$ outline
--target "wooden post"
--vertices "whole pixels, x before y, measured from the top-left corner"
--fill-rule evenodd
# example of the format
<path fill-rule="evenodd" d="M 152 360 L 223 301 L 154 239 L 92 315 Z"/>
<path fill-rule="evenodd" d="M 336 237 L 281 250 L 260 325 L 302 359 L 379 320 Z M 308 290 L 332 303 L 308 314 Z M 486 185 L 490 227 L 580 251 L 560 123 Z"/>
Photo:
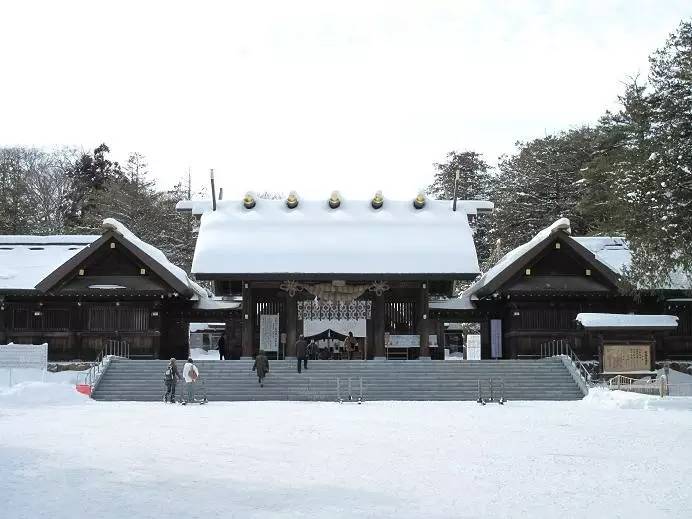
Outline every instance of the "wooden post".
<path fill-rule="evenodd" d="M 6 329 L 6 323 L 7 315 L 9 311 L 8 306 L 4 304 L 4 299 L 3 301 L 4 309 L 0 309 L 0 344 L 7 344 Z"/>
<path fill-rule="evenodd" d="M 418 332 L 420 336 L 420 353 L 419 358 L 430 358 L 428 320 L 429 316 L 428 293 L 428 286 L 427 282 L 423 282 L 419 290 L 416 307 L 417 311 L 418 327 Z"/>
<path fill-rule="evenodd" d="M 297 321 L 298 317 L 297 310 L 297 302 L 296 297 L 291 297 L 289 294 L 286 298 L 286 330 L 287 338 L 285 348 L 285 357 L 296 357 L 297 326 Z"/>
<path fill-rule="evenodd" d="M 386 354 L 384 342 L 385 326 L 384 295 L 375 296 L 372 316 L 372 320 L 374 358 L 378 359 L 382 359 L 386 358 Z"/>
<path fill-rule="evenodd" d="M 81 316 L 81 309 L 78 305 L 73 303 L 69 310 L 68 323 L 68 333 L 67 340 L 68 352 L 76 358 L 85 358 L 81 349 L 81 337 L 75 332 L 82 329 Z"/>
<path fill-rule="evenodd" d="M 242 343 L 241 358 L 245 358 L 248 359 L 252 357 L 254 352 L 253 346 L 254 338 L 254 322 L 255 318 L 254 314 L 255 306 L 252 293 L 252 288 L 250 282 L 243 282 L 242 297 L 242 313 L 241 317 L 242 323 Z"/>

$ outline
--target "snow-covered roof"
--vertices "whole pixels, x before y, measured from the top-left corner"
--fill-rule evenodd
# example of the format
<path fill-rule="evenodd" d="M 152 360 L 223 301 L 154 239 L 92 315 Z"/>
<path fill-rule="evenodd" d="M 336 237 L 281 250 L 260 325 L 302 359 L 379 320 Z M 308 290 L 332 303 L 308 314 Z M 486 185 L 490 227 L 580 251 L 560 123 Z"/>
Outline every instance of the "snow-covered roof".
<path fill-rule="evenodd" d="M 449 201 L 428 200 L 422 209 L 414 208 L 412 201 L 397 201 L 385 199 L 383 207 L 374 210 L 369 200 L 342 200 L 339 208 L 331 209 L 326 200 L 301 200 L 295 209 L 288 208 L 284 200 L 257 199 L 254 209 L 246 209 L 240 200 L 225 200 L 218 202 L 217 210 L 203 213 L 191 271 L 200 278 L 215 274 L 236 275 L 244 274 L 265 275 L 321 274 L 326 275 L 355 274 L 433 274 L 463 277 L 472 276 L 479 272 L 473 237 L 463 205 L 454 213 Z"/>
<path fill-rule="evenodd" d="M 620 276 L 625 273 L 632 261 L 632 253 L 625 238 L 621 237 L 589 236 L 577 237 L 571 236 L 570 221 L 566 218 L 561 218 L 546 228 L 538 232 L 532 239 L 509 252 L 504 256 L 465 291 L 465 295 L 469 296 L 475 294 L 488 285 L 502 273 L 522 258 L 544 243 L 553 234 L 562 231 L 578 244 L 594 254 L 596 260 L 615 275 Z M 670 281 L 656 288 L 661 289 L 687 290 L 692 289 L 692 279 L 682 272 L 673 272 L 670 277 Z"/>
<path fill-rule="evenodd" d="M 581 313 L 576 316 L 576 321 L 580 322 L 584 328 L 597 329 L 620 328 L 651 329 L 673 329 L 677 327 L 678 323 L 678 317 L 669 315 L 646 315 L 624 314 L 594 313 Z"/>
<path fill-rule="evenodd" d="M 198 298 L 208 298 L 209 294 L 203 287 L 191 280 L 183 269 L 170 262 L 162 251 L 152 245 L 141 240 L 135 235 L 123 224 L 117 220 L 112 218 L 105 218 L 102 224 L 103 231 L 114 231 L 122 236 L 135 247 L 150 257 L 173 275 L 184 285 L 190 288 Z"/>
<path fill-rule="evenodd" d="M 66 261 L 90 244 L 97 240 L 101 236 L 95 235 L 56 235 L 50 236 L 0 235 L 0 290 L 33 290 L 38 283 Z"/>
<path fill-rule="evenodd" d="M 573 237 L 573 239 L 593 253 L 600 262 L 606 265 L 618 275 L 622 275 L 630 267 L 632 259 L 632 253 L 626 239 L 622 237 Z M 679 270 L 670 273 L 669 279 L 656 288 L 662 290 L 688 290 L 692 289 L 692 278 L 683 272 Z"/>
<path fill-rule="evenodd" d="M 101 235 L 56 235 L 48 236 L 14 235 L 0 235 L 0 290 L 35 290 L 37 285 L 83 250 L 101 238 Z M 136 237 L 130 230 L 117 220 L 109 218 L 103 221 L 103 232 L 112 231 L 121 236 L 168 271 L 193 292 L 193 299 L 206 299 L 210 296 L 207 291 L 188 277 L 184 270 L 171 263 L 162 251 Z M 88 288 L 103 290 L 114 290 L 122 287 L 115 285 L 93 285 Z"/>

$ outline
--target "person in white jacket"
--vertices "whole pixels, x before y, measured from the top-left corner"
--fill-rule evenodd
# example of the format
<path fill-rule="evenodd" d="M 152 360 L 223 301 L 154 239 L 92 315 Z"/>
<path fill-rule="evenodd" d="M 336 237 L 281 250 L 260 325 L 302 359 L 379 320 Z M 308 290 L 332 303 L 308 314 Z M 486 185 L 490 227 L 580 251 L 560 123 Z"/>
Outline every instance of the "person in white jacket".
<path fill-rule="evenodd" d="M 183 369 L 183 378 L 185 382 L 186 394 L 186 403 L 190 402 L 194 402 L 195 392 L 195 385 L 196 381 L 199 376 L 199 372 L 198 368 L 194 364 L 192 358 L 188 358 L 188 359 Z"/>

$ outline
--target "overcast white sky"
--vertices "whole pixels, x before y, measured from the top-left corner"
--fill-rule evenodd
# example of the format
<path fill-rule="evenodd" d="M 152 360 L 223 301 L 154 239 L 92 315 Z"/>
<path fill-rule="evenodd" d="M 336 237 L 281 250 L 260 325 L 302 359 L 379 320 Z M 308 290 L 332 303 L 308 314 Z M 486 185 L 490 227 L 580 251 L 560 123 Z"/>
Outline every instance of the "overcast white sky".
<path fill-rule="evenodd" d="M 389 197 L 409 197 L 430 182 L 434 163 L 451 149 L 482 151 L 492 163 L 500 153 L 512 151 L 514 142 L 596 120 L 606 107 L 612 107 L 627 75 L 647 72 L 647 55 L 661 44 L 682 18 L 692 16 L 691 0 L 553 1 L 342 1 L 135 1 L 99 2 L 3 0 L 0 9 L 0 145 L 73 145 L 89 148 L 106 141 L 117 160 L 136 150 L 146 155 L 152 172 L 167 187 L 191 168 L 195 182 L 204 184 L 212 166 L 226 193 L 238 197 L 247 190 L 297 191 L 308 196 L 325 196 L 334 188 L 352 196 L 368 196 L 379 188 Z"/>

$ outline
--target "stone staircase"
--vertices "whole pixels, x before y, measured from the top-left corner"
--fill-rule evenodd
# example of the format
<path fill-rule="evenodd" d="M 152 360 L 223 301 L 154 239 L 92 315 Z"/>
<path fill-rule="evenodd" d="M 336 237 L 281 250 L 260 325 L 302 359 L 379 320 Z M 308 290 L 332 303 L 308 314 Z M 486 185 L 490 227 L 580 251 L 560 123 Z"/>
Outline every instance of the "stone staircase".
<path fill-rule="evenodd" d="M 270 361 L 270 372 L 261 389 L 252 368 L 252 361 L 196 361 L 209 401 L 293 400 L 337 401 L 337 378 L 340 382 L 342 398 L 348 399 L 349 377 L 351 381 L 351 394 L 355 400 L 360 396 L 360 380 L 362 380 L 364 400 L 476 400 L 478 396 L 478 381 L 481 380 L 483 397 L 489 398 L 489 381 L 491 377 L 498 397 L 500 382 L 504 383 L 504 397 L 508 400 L 573 400 L 582 398 L 582 393 L 559 357 L 537 360 L 435 361 L 309 361 L 309 369 L 301 374 L 296 373 L 296 360 Z M 93 399 L 108 401 L 161 401 L 165 390 L 163 375 L 168 361 L 113 359 L 93 391 Z M 178 395 L 183 391 L 183 384 L 178 384 Z M 184 362 L 179 362 L 181 373 Z"/>

